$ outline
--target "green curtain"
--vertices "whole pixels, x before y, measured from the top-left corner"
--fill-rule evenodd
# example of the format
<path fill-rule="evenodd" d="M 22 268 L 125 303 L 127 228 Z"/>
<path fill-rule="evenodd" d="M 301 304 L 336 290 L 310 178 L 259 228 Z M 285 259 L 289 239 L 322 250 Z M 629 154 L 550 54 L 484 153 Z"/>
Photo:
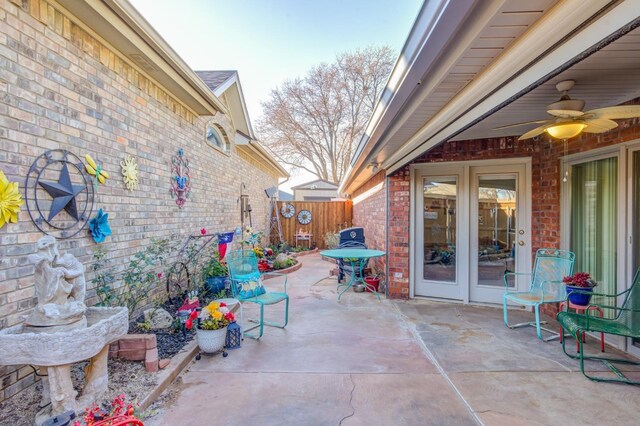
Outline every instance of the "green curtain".
<path fill-rule="evenodd" d="M 613 294 L 617 292 L 616 272 L 617 256 L 618 178 L 618 159 L 614 157 L 575 165 L 572 167 L 571 182 L 571 249 L 576 255 L 574 272 L 588 272 L 598 282 L 597 293 Z M 595 299 L 595 303 L 611 303 L 612 301 L 599 300 Z M 605 312 L 606 316 L 610 317 L 614 312 Z"/>

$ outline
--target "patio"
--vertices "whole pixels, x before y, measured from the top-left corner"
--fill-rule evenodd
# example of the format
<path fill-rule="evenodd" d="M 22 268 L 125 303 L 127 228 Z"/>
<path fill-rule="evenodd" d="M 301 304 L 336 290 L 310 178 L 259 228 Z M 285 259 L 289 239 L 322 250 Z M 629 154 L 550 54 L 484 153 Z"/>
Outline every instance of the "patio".
<path fill-rule="evenodd" d="M 172 388 L 179 394 L 172 404 L 144 424 L 153 425 L 200 425 L 215 421 L 222 424 L 296 425 L 353 424 L 444 424 L 448 425 L 483 424 L 636 424 L 640 403 L 640 393 L 631 386 L 592 383 L 581 375 L 577 362 L 566 357 L 557 342 L 543 343 L 537 339 L 533 328 L 510 330 L 502 324 L 502 313 L 499 308 L 434 302 L 422 300 L 378 302 L 372 294 L 348 292 L 337 302 L 335 277 L 328 277 L 333 265 L 321 260 L 319 254 L 301 257 L 303 267 L 289 276 L 291 302 L 289 326 L 284 330 L 268 328 L 260 341 L 245 340 L 242 348 L 223 358 L 219 355 L 195 361 Z M 513 311 L 514 321 L 531 318 L 532 314 L 522 311 Z M 279 314 L 281 308 L 274 306 L 266 312 Z M 571 339 L 568 348 L 575 348 Z"/>

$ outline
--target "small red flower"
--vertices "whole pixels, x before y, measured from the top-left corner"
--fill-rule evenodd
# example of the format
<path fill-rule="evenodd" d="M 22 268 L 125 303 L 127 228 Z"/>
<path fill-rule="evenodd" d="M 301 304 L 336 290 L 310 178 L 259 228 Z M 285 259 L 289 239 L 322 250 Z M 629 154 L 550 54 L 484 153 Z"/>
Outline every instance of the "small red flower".
<path fill-rule="evenodd" d="M 234 321 L 235 319 L 235 318 L 232 312 L 229 312 L 224 315 L 224 318 L 229 321 Z"/>
<path fill-rule="evenodd" d="M 220 302 L 220 307 L 226 307 L 227 306 L 225 302 Z"/>
<path fill-rule="evenodd" d="M 200 233 L 202 234 L 200 235 L 205 235 L 207 234 L 207 230 L 205 228 L 201 228 Z"/>
<path fill-rule="evenodd" d="M 193 321 L 190 318 L 186 320 L 185 325 L 185 326 L 187 330 L 191 330 L 193 325 Z"/>
<path fill-rule="evenodd" d="M 162 273 L 158 273 L 157 275 L 158 279 L 161 279 L 163 275 Z"/>
<path fill-rule="evenodd" d="M 193 310 L 190 315 L 189 318 L 189 319 L 194 320 L 198 317 L 198 312 L 195 310 Z"/>

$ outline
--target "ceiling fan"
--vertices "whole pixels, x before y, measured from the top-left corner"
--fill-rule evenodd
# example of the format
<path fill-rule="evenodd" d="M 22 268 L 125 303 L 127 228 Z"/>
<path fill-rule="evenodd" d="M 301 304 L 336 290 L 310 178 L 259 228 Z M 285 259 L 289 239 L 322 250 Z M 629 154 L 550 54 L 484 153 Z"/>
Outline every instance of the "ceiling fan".
<path fill-rule="evenodd" d="M 624 119 L 640 117 L 640 105 L 627 105 L 601 108 L 583 112 L 585 100 L 571 99 L 568 94 L 575 84 L 574 80 L 565 80 L 556 84 L 556 89 L 563 94 L 558 101 L 547 106 L 547 113 L 553 118 L 518 123 L 497 127 L 496 130 L 533 124 L 542 124 L 522 135 L 517 139 L 522 140 L 534 137 L 546 132 L 552 137 L 560 139 L 566 139 L 574 137 L 582 132 L 591 133 L 604 133 L 618 126 L 614 119 Z"/>

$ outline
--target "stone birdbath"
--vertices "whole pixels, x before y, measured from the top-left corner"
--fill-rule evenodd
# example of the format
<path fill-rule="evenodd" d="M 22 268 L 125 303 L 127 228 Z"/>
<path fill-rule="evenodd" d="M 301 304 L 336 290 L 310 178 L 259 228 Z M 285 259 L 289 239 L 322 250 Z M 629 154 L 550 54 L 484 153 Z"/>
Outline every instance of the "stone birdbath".
<path fill-rule="evenodd" d="M 43 392 L 40 411 L 37 415 L 35 424 L 39 426 L 47 419 L 67 411 L 79 412 L 96 400 L 108 389 L 108 348 L 110 343 L 128 333 L 128 308 L 86 307 L 84 303 L 85 288 L 84 267 L 72 254 L 59 255 L 55 239 L 47 235 L 38 241 L 36 254 L 30 256 L 29 260 L 35 264 L 35 284 L 38 303 L 24 323 L 0 331 L 0 365 L 13 365 L 26 364 L 40 367 L 43 378 Z M 71 381 L 71 364 L 89 359 L 85 372 L 85 384 L 79 399 Z"/>

